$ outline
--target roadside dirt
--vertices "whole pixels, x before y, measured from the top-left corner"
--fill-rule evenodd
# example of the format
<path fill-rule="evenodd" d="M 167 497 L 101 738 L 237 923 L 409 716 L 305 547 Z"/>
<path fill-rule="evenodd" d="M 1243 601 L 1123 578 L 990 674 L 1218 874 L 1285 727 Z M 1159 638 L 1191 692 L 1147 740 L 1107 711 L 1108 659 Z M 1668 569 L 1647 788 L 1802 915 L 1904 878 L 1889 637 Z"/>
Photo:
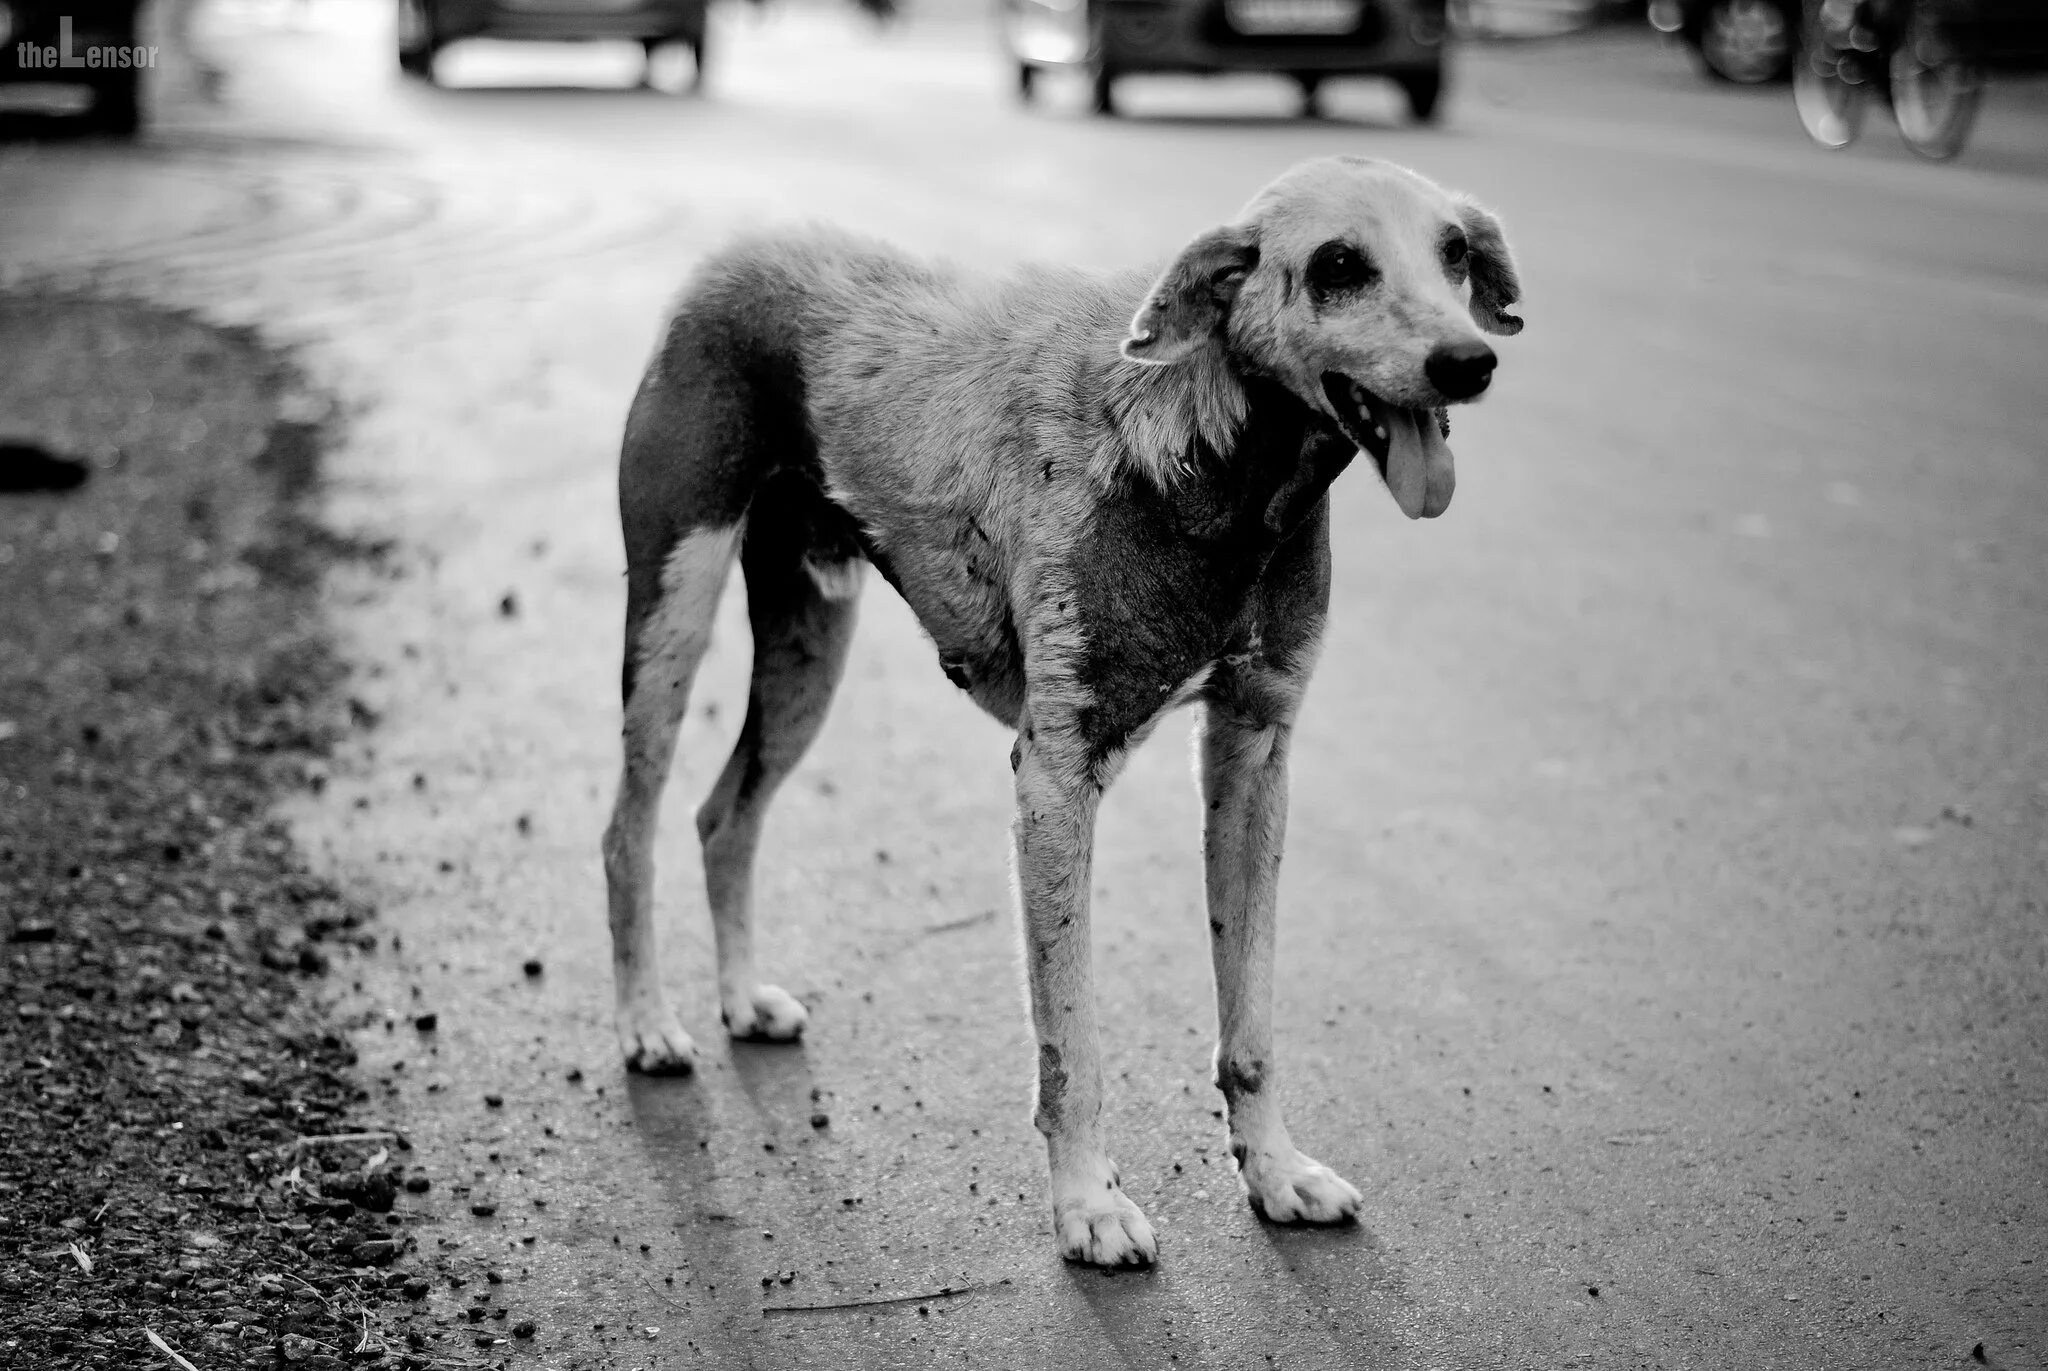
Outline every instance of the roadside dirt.
<path fill-rule="evenodd" d="M 86 463 L 90 477 L 74 489 L 0 496 L 0 960 L 0 1367 L 198 1366 L 482 1365 L 480 1347 L 510 1350 L 517 1324 L 489 1302 L 487 1273 L 473 1272 L 472 1312 L 445 1308 L 470 1277 L 440 1264 L 428 1280 L 411 1230 L 435 1200 L 408 1141 L 384 1125 L 352 1070 L 357 1055 L 325 1006 L 324 984 L 380 950 L 370 911 L 307 869 L 271 808 L 286 790 L 325 784 L 325 756 L 343 733 L 375 726 L 374 713 L 350 697 L 314 599 L 321 570 L 339 556 L 377 561 L 382 551 L 329 538 L 307 508 L 331 418 L 288 363 L 253 337 L 139 305 L 53 296 L 0 295 L 0 439 Z"/>

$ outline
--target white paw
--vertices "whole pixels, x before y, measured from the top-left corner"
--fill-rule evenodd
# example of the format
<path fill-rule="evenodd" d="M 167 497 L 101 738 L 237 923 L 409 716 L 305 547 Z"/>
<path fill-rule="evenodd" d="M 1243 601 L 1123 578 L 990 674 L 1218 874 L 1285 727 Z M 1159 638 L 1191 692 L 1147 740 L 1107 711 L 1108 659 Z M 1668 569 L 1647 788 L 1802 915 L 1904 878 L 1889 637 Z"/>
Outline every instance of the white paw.
<path fill-rule="evenodd" d="M 1355 1219 L 1363 1199 L 1359 1191 L 1331 1169 L 1289 1146 L 1275 1151 L 1247 1153 L 1240 1166 L 1253 1209 L 1271 1222 L 1333 1224 Z"/>
<path fill-rule="evenodd" d="M 1142 1267 L 1151 1265 L 1157 1258 L 1157 1242 L 1151 1225 L 1137 1205 L 1125 1195 L 1114 1180 L 1095 1180 L 1070 1189 L 1055 1180 L 1054 1223 L 1058 1249 L 1063 1259 L 1103 1267 Z"/>
<path fill-rule="evenodd" d="M 658 1005 L 636 1011 L 622 1008 L 617 1016 L 617 1029 L 626 1066 L 629 1071 L 676 1075 L 690 1074 L 695 1069 L 696 1047 L 673 1014 L 664 1007 Z"/>
<path fill-rule="evenodd" d="M 728 1033 L 735 1039 L 786 1042 L 800 1038 L 807 1024 L 808 1012 L 795 997 L 775 986 L 761 985 L 754 988 L 750 1000 L 737 1010 L 729 1004 L 723 1014 Z"/>

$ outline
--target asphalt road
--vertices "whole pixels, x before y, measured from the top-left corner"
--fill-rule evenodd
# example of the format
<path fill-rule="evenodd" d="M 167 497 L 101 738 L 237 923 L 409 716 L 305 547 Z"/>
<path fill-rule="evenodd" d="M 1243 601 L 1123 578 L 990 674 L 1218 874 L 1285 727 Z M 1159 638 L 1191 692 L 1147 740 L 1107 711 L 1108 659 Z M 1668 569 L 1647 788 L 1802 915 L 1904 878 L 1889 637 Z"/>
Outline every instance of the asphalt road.
<path fill-rule="evenodd" d="M 1716 89 L 1642 34 L 1466 52 L 1446 127 L 1412 130 L 1369 82 L 1336 90 L 1326 122 L 1294 120 L 1290 88 L 1266 81 L 1132 83 L 1126 120 L 1090 120 L 1070 86 L 1021 111 L 978 23 L 929 22 L 886 36 L 835 12 L 724 13 L 709 99 L 629 91 L 634 58 L 613 49 L 452 52 L 439 91 L 396 81 L 380 15 L 318 0 L 302 11 L 225 7 L 212 37 L 237 74 L 227 109 L 174 108 L 147 149 L 0 148 L 0 264 L 179 299 L 297 340 L 351 407 L 331 507 L 342 526 L 400 540 L 388 566 L 342 570 L 330 596 L 366 701 L 383 717 L 295 816 L 302 835 L 403 941 L 356 967 L 365 1069 L 437 1178 L 438 1256 L 505 1270 L 504 1301 L 543 1326 L 519 1359 L 553 1366 L 1906 1367 L 2048 1366 L 2048 90 L 1999 87 L 1961 164 L 1919 164 L 1884 131 L 1836 156 L 1804 144 L 1783 92 Z M 1169 720 L 1109 795 L 1097 859 L 1097 954 L 1118 1160 L 1163 1240 L 1158 1269 L 1110 1278 L 1059 1263 L 1051 1248 L 1008 876 L 1009 739 L 943 679 L 907 610 L 878 585 L 831 725 L 774 810 L 759 885 L 765 968 L 813 1010 L 802 1049 L 728 1047 L 718 1034 L 690 813 L 722 762 L 745 701 L 744 607 L 731 598 L 681 746 L 659 886 L 668 970 L 706 1064 L 694 1082 L 627 1080 L 612 1045 L 598 842 L 614 777 L 621 555 L 610 503 L 618 426 L 665 300 L 699 253 L 740 226 L 823 217 L 972 261 L 1160 259 L 1295 159 L 1341 150 L 1399 159 L 1498 208 L 1522 260 L 1528 320 L 1484 405 L 1458 415 L 1459 494 L 1445 519 L 1411 525 L 1362 469 L 1335 488 L 1337 607 L 1297 742 L 1280 954 L 1280 1083 L 1298 1141 L 1366 1191 L 1361 1223 L 1335 1232 L 1262 1226 L 1231 1176 L 1207 1066 L 1212 1022 L 1185 730 Z M 946 1296 L 833 1312 L 765 1310 L 931 1294 Z"/>

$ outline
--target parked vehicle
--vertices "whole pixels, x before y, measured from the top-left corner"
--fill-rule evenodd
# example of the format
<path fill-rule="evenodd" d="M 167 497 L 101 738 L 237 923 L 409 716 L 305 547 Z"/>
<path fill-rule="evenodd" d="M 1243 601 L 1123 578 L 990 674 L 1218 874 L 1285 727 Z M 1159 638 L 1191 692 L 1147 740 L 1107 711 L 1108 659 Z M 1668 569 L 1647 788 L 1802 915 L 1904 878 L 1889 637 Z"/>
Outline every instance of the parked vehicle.
<path fill-rule="evenodd" d="M 1746 86 L 1781 81 L 1790 78 L 1799 48 L 1801 25 L 1800 0 L 1651 0 L 1649 20 L 1659 30 L 1679 37 L 1694 53 L 1704 71 L 1713 78 Z"/>
<path fill-rule="evenodd" d="M 640 41 L 651 64 L 656 52 L 668 43 L 688 46 L 694 58 L 693 88 L 702 82 L 705 64 L 706 0 L 398 0 L 397 57 L 402 72 L 432 80 L 434 59 L 442 48 L 455 41 L 472 37 L 540 41 L 623 39 Z"/>
<path fill-rule="evenodd" d="M 135 134 L 141 125 L 140 77 L 145 63 L 155 51 L 138 44 L 136 18 L 139 0 L 0 0 L 0 84 L 49 83 L 88 87 L 93 101 L 83 118 L 102 131 L 125 136 Z"/>
<path fill-rule="evenodd" d="M 1301 89 L 1305 113 L 1317 113 L 1319 90 L 1326 78 L 1361 75 L 1387 77 L 1401 87 L 1413 118 L 1425 122 L 1435 119 L 1444 83 L 1446 30 L 1444 0 L 1001 0 L 1002 36 L 1015 66 L 1020 97 L 1031 100 L 1040 71 L 1061 68 L 1086 72 L 1094 111 L 1114 114 L 1114 84 L 1121 75 L 1145 72 L 1214 73 L 1269 70 L 1291 76 Z"/>

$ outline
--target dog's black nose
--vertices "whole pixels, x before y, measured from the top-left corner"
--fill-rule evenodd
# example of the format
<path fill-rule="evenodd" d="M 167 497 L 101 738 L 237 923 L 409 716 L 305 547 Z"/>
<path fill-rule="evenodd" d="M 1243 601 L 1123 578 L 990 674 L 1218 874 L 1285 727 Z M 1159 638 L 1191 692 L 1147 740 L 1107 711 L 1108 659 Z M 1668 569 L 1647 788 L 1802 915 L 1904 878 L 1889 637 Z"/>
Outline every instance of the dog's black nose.
<path fill-rule="evenodd" d="M 1447 400 L 1460 400 L 1475 396 L 1486 390 L 1497 361 L 1495 352 L 1484 343 L 1475 340 L 1447 345 L 1432 352 L 1425 361 L 1425 373 L 1430 382 Z"/>

